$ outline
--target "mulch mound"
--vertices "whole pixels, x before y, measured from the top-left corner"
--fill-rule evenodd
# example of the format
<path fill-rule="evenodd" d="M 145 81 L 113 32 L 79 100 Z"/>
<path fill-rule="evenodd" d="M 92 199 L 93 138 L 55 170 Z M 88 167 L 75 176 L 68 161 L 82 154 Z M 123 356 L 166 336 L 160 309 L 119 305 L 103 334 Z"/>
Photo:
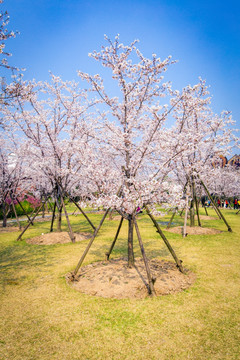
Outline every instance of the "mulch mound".
<path fill-rule="evenodd" d="M 127 259 L 123 258 L 104 261 L 88 265 L 82 268 L 79 275 L 71 283 L 70 279 L 72 274 L 67 274 L 66 278 L 70 285 L 75 289 L 83 293 L 108 298 L 124 299 L 125 298 L 142 299 L 148 296 L 148 282 L 144 263 L 142 258 L 135 259 L 135 266 L 131 268 L 128 268 L 127 263 Z M 186 269 L 185 270 L 185 275 L 178 270 L 175 263 L 169 261 L 153 259 L 149 261 L 150 269 L 152 277 L 156 279 L 154 286 L 157 296 L 172 294 L 185 290 L 192 285 L 196 278 L 195 274 Z"/>
<path fill-rule="evenodd" d="M 3 227 L 1 225 L 0 229 L 0 233 L 10 232 L 19 231 L 19 227 L 15 226 L 11 226 Z"/>
<path fill-rule="evenodd" d="M 33 238 L 27 239 L 26 242 L 30 244 L 45 245 L 62 244 L 71 242 L 70 236 L 69 236 L 68 232 L 50 232 L 52 233 L 43 234 L 39 236 L 37 236 Z M 86 233 L 74 233 L 76 242 L 81 241 L 88 239 L 92 236 L 92 234 Z"/>
<path fill-rule="evenodd" d="M 196 226 L 194 227 L 187 226 L 186 231 L 188 235 L 197 235 L 216 234 L 221 233 L 221 231 L 216 229 L 210 228 L 205 228 Z M 177 226 L 179 227 L 173 227 L 169 229 L 165 229 L 168 231 L 174 233 L 182 234 L 183 231 L 183 227 L 181 226 Z"/>
<path fill-rule="evenodd" d="M 200 215 L 200 219 L 203 220 L 217 220 L 218 218 L 211 216 L 204 215 Z M 196 216 L 195 217 L 196 219 Z"/>

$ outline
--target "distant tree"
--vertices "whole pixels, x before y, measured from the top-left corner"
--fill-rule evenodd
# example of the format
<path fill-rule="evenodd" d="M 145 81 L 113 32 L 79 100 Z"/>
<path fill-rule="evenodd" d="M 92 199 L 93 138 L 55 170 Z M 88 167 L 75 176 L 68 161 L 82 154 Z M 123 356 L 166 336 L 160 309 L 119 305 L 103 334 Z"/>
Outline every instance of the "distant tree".
<path fill-rule="evenodd" d="M 177 151 L 183 147 L 188 151 L 181 153 L 178 159 L 174 160 L 174 172 L 179 182 L 186 191 L 187 184 L 190 188 L 191 196 L 189 197 L 190 201 L 190 218 L 191 226 L 194 226 L 194 203 L 195 201 L 197 213 L 198 213 L 197 197 L 197 192 L 200 188 L 201 180 L 203 180 L 209 185 L 214 184 L 216 180 L 213 170 L 215 165 L 219 158 L 219 154 L 227 154 L 236 143 L 238 139 L 231 128 L 234 123 L 229 112 L 223 112 L 219 115 L 214 114 L 210 108 L 211 100 L 208 89 L 204 81 L 200 79 L 198 84 L 184 88 L 182 92 L 173 97 L 172 103 L 177 103 L 173 111 L 173 116 L 176 121 L 174 126 L 176 135 L 174 140 Z M 198 222 L 200 226 L 199 215 Z"/>
<path fill-rule="evenodd" d="M 8 30 L 9 18 L 8 12 L 6 10 L 0 9 L 0 70 L 0 106 L 8 104 L 11 99 L 23 95 L 22 84 L 22 75 L 19 70 L 16 66 L 10 64 L 8 60 L 11 55 L 11 53 L 6 50 L 6 42 L 10 39 L 15 37 L 17 33 L 16 31 Z M 0 126 L 4 127 L 4 119 L 0 117 Z M 6 79 L 11 75 L 11 81 Z M 0 0 L 0 5 L 3 4 L 3 0 Z"/>
<path fill-rule="evenodd" d="M 12 139 L 6 138 L 6 134 L 0 131 L 0 204 L 2 212 L 3 220 L 3 227 L 7 227 L 7 216 L 12 205 L 13 208 L 16 203 L 16 199 L 24 193 L 26 184 L 25 181 L 26 176 L 25 169 L 23 161 L 24 155 L 24 146 L 17 143 Z"/>
<path fill-rule="evenodd" d="M 63 81 L 58 76 L 51 75 L 51 82 L 38 82 L 32 81 L 24 83 L 23 92 L 28 95 L 14 98 L 2 111 L 4 118 L 9 125 L 6 129 L 21 136 L 23 140 L 27 142 L 27 160 L 29 164 L 28 171 L 33 183 L 35 190 L 43 194 L 46 199 L 46 194 L 52 194 L 56 200 L 59 211 L 59 230 L 61 230 L 61 214 L 64 206 L 62 199 L 66 193 L 71 193 L 74 189 L 78 188 L 78 194 L 84 195 L 82 186 L 86 168 L 86 163 L 93 152 L 93 148 L 90 144 L 93 134 L 93 128 L 92 123 L 89 118 L 91 114 L 86 112 L 92 105 L 87 99 L 87 92 L 80 89 L 77 83 L 68 81 Z"/>

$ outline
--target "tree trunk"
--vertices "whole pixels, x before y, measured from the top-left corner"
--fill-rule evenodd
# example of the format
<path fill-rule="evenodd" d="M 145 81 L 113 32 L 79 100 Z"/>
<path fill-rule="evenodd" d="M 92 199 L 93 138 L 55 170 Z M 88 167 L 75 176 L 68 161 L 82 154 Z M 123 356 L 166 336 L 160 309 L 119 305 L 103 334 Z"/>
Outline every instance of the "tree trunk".
<path fill-rule="evenodd" d="M 3 227 L 7 227 L 7 213 L 6 204 L 4 200 L 2 205 L 3 213 Z"/>
<path fill-rule="evenodd" d="M 194 200 L 193 198 L 190 202 L 190 226 L 193 227 L 195 226 L 194 215 L 195 215 L 194 206 Z"/>
<path fill-rule="evenodd" d="M 62 205 L 60 205 L 59 208 L 58 216 L 57 225 L 57 231 L 60 232 L 61 232 L 62 228 L 61 230 L 62 218 Z"/>
<path fill-rule="evenodd" d="M 42 218 L 45 218 L 45 204 L 42 209 Z M 42 202 L 43 202 L 43 201 L 42 200 Z"/>
<path fill-rule="evenodd" d="M 53 230 L 53 226 L 55 218 L 56 205 L 56 201 L 55 200 L 52 214 L 51 224 L 50 231 L 51 233 Z"/>
<path fill-rule="evenodd" d="M 185 215 L 184 220 L 183 233 L 183 237 L 186 237 L 187 233 L 187 224 L 188 208 L 188 195 L 186 196 L 186 200 Z"/>
<path fill-rule="evenodd" d="M 134 260 L 133 243 L 133 228 L 134 224 L 132 215 L 129 215 L 128 222 L 128 267 L 130 267 L 134 266 Z"/>
<path fill-rule="evenodd" d="M 193 197 L 196 209 L 197 218 L 198 220 L 198 226 L 200 226 L 201 228 L 201 224 L 199 212 L 198 202 L 196 194 L 196 189 L 194 179 L 192 176 L 192 181 Z"/>

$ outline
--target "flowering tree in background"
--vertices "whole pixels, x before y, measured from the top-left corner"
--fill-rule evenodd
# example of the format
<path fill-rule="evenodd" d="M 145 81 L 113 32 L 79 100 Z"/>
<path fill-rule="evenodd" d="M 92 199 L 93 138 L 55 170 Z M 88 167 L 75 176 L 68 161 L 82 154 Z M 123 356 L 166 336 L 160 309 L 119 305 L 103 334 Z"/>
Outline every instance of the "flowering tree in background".
<path fill-rule="evenodd" d="M 174 140 L 177 151 L 183 147 L 188 150 L 180 154 L 178 159 L 174 160 L 174 171 L 179 182 L 186 191 L 186 187 L 190 186 L 190 216 L 191 226 L 194 226 L 194 204 L 195 202 L 198 218 L 198 224 L 201 225 L 199 216 L 196 187 L 199 189 L 199 184 L 204 185 L 201 181 L 207 177 L 208 183 L 215 181 L 214 177 L 209 175 L 215 161 L 221 153 L 227 154 L 231 147 L 236 143 L 237 139 L 230 127 L 233 123 L 231 116 L 228 112 L 222 112 L 220 116 L 213 113 L 210 107 L 211 101 L 207 87 L 204 81 L 200 79 L 199 83 L 192 87 L 188 86 L 180 93 L 173 97 L 172 103 L 176 103 L 176 100 L 179 99 L 173 111 L 173 116 L 176 120 L 174 128 L 177 135 Z"/>
<path fill-rule="evenodd" d="M 230 198 L 235 197 L 233 196 L 239 197 L 240 193 L 240 180 L 239 171 L 235 166 L 228 165 L 224 167 L 214 167 L 210 172 L 208 177 L 204 181 L 208 187 L 210 192 L 217 195 L 218 197 L 223 199 Z M 214 181 L 211 180 L 214 179 Z"/>
<path fill-rule="evenodd" d="M 31 82 L 25 83 L 24 92 L 25 96 L 18 97 L 12 100 L 11 106 L 6 106 L 3 110 L 4 117 L 6 121 L 10 126 L 9 130 L 19 133 L 20 132 L 27 142 L 27 156 L 29 160 L 29 168 L 35 189 L 41 192 L 45 199 L 51 194 L 55 197 L 55 207 L 58 207 L 59 213 L 58 230 L 61 231 L 61 215 L 63 208 L 68 219 L 63 199 L 65 194 L 72 191 L 80 182 L 84 165 L 88 156 L 91 152 L 89 143 L 92 136 L 92 124 L 89 120 L 90 114 L 87 114 L 87 110 L 93 105 L 87 101 L 87 94 L 85 90 L 80 90 L 77 83 L 67 81 L 65 82 L 58 77 L 51 75 L 51 82 Z M 74 243 L 74 238 L 69 221 L 68 221 L 70 236 Z"/>
<path fill-rule="evenodd" d="M 23 194 L 25 190 L 25 169 L 23 163 L 24 150 L 24 146 L 21 146 L 12 139 L 7 138 L 0 132 L 0 202 L 2 211 L 3 219 L 3 227 L 7 227 L 7 216 L 10 210 L 11 205 L 14 212 L 18 222 L 15 206 L 17 202 L 17 198 Z M 21 224 L 18 221 L 19 229 Z"/>

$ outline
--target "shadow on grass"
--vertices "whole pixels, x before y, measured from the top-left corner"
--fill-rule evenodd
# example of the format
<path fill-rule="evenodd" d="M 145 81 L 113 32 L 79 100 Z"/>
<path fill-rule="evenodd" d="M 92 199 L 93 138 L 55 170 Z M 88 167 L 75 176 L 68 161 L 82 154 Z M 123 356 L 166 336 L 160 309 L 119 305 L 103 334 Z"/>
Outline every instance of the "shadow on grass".
<path fill-rule="evenodd" d="M 49 267 L 53 266 L 52 262 L 51 255 L 48 250 L 44 247 L 34 246 L 23 244 L 16 244 L 15 246 L 10 245 L 5 247 L 1 252 L 0 257 L 0 271 L 1 275 L 0 282 L 2 284 L 6 284 L 6 281 L 15 281 L 17 282 L 26 277 L 20 274 L 23 270 L 25 274 L 26 273 L 31 275 L 33 268 L 35 272 L 43 271 L 49 269 Z"/>

